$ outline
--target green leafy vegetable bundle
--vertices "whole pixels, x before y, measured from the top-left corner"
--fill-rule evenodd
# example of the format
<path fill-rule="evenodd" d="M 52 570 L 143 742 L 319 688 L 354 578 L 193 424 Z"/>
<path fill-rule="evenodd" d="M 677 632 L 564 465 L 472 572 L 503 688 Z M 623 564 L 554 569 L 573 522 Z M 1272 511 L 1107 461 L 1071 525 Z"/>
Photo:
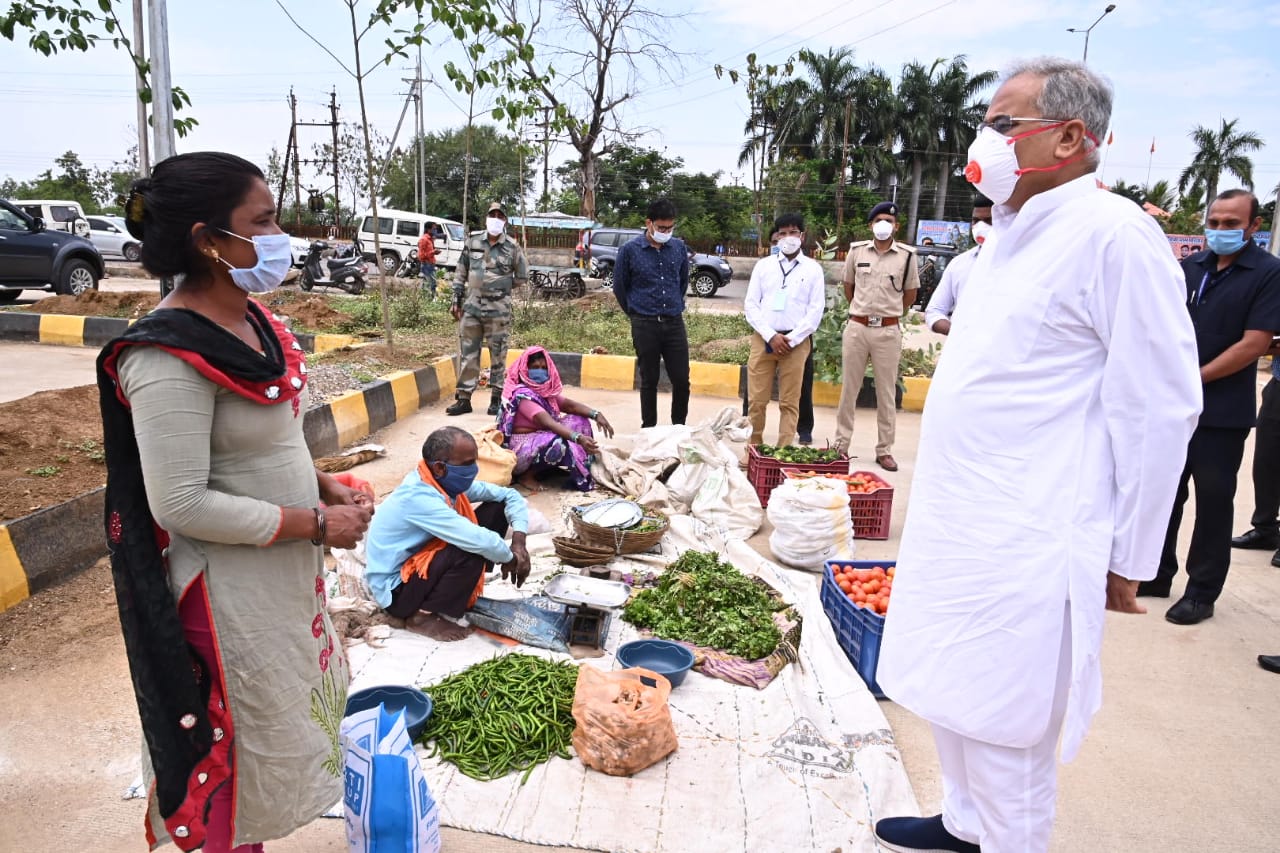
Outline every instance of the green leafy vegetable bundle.
<path fill-rule="evenodd" d="M 841 453 L 834 449 L 820 449 L 808 446 L 792 446 L 778 447 L 765 444 L 756 445 L 757 452 L 762 456 L 774 458 L 781 462 L 805 464 L 826 463 L 838 461 L 841 457 Z"/>
<path fill-rule="evenodd" d="M 781 641 L 781 634 L 773 619 L 773 613 L 787 606 L 770 596 L 764 587 L 744 575 L 731 565 L 720 561 L 715 553 L 688 551 L 668 567 L 657 587 L 639 592 L 623 610 L 624 619 L 639 628 L 648 629 L 659 637 L 715 648 L 746 659 L 757 659 L 769 655 Z"/>
<path fill-rule="evenodd" d="M 485 781 L 499 778 L 515 771 L 523 771 L 522 785 L 534 768 L 554 755 L 567 759 L 575 723 L 571 711 L 578 674 L 577 667 L 567 662 L 556 662 L 526 654 L 506 654 L 473 666 L 423 690 L 432 698 L 433 710 L 420 740 L 429 745 L 429 755 L 454 764 L 465 776 Z"/>

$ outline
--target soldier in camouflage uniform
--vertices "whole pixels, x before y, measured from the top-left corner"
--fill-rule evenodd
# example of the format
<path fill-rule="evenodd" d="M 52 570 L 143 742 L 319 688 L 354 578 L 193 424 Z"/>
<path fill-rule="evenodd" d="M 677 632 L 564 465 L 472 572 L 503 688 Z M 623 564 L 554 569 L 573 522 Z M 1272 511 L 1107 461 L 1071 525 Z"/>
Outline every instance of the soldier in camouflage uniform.
<path fill-rule="evenodd" d="M 527 262 L 519 243 L 505 233 L 506 215 L 498 202 L 490 204 L 486 217 L 486 230 L 469 238 L 457 265 L 453 286 L 452 316 L 459 321 L 460 365 L 455 402 L 446 409 L 448 416 L 472 412 L 471 397 L 478 383 L 482 345 L 488 340 L 491 359 L 491 402 L 487 413 L 496 416 L 499 412 L 512 314 L 511 289 L 528 281 Z"/>

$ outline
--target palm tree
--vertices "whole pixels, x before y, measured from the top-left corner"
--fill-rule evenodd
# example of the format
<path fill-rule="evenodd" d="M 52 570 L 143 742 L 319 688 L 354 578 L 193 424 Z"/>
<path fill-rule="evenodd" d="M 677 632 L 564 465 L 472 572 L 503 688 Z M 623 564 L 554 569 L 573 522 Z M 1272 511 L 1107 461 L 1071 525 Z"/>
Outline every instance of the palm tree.
<path fill-rule="evenodd" d="M 913 240 L 915 232 L 925 165 L 936 157 L 940 144 L 933 76 L 942 60 L 938 59 L 927 69 L 916 61 L 903 66 L 897 92 L 899 121 L 898 134 L 904 157 L 910 163 L 911 189 L 906 230 L 902 236 L 907 240 Z"/>
<path fill-rule="evenodd" d="M 808 78 L 789 81 L 782 94 L 782 123 L 779 129 L 779 147 L 798 159 L 828 159 L 828 163 L 820 177 L 826 183 L 835 178 L 835 163 L 841 159 L 848 107 L 862 72 L 853 61 L 854 52 L 850 48 L 829 49 L 824 56 L 804 48 L 798 55 L 799 65 L 807 72 Z"/>
<path fill-rule="evenodd" d="M 955 57 L 941 72 L 934 85 L 934 101 L 940 133 L 938 187 L 935 208 L 935 219 L 944 219 L 948 189 L 956 157 L 966 151 L 975 134 L 975 129 L 984 117 L 988 107 L 987 102 L 976 100 L 978 94 L 996 82 L 998 74 L 990 69 L 970 76 L 964 54 Z"/>
<path fill-rule="evenodd" d="M 1113 193 L 1125 197 L 1137 204 L 1141 205 L 1144 198 L 1144 190 L 1139 186 L 1135 184 L 1128 184 L 1122 179 L 1116 179 L 1109 189 Z"/>
<path fill-rule="evenodd" d="M 1237 118 L 1230 121 L 1223 119 L 1220 130 L 1216 132 L 1203 126 L 1198 126 L 1189 134 L 1198 149 L 1190 165 L 1183 170 L 1178 182 L 1179 191 L 1185 191 L 1189 186 L 1204 189 L 1204 198 L 1211 202 L 1217 196 L 1220 179 L 1224 173 L 1235 175 L 1247 189 L 1253 190 L 1252 170 L 1253 164 L 1247 153 L 1261 149 L 1264 143 L 1261 137 L 1253 132 L 1236 130 Z"/>
<path fill-rule="evenodd" d="M 1171 214 L 1177 202 L 1177 196 L 1173 188 L 1167 180 L 1159 180 L 1150 185 L 1143 190 L 1143 196 L 1145 201 Z"/>

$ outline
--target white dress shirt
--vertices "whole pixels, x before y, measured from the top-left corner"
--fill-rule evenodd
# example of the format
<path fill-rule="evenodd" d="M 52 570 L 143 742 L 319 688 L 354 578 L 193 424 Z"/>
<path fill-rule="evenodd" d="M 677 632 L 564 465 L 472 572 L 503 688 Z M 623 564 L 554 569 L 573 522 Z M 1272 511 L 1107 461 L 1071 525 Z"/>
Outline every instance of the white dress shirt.
<path fill-rule="evenodd" d="M 780 331 L 785 331 L 788 342 L 793 347 L 801 343 L 815 332 L 821 320 L 825 305 L 825 281 L 822 265 L 800 253 L 792 260 L 780 254 L 768 256 L 758 261 L 751 274 L 744 305 L 746 319 L 752 328 L 767 342 Z"/>
<path fill-rule="evenodd" d="M 952 259 L 945 269 L 940 283 L 930 298 L 925 314 L 925 325 L 931 331 L 938 320 L 950 318 L 955 309 L 960 291 L 964 286 L 977 259 L 981 246 L 976 247 Z"/>

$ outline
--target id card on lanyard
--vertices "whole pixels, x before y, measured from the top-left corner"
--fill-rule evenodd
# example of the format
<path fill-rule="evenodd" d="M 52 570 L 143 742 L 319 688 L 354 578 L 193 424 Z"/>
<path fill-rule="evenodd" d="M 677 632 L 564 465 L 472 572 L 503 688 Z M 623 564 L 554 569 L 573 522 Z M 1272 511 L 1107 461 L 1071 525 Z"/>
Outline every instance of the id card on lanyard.
<path fill-rule="evenodd" d="M 1187 304 L 1191 307 L 1198 307 L 1202 304 L 1205 293 L 1211 283 L 1215 287 L 1220 285 L 1234 270 L 1236 266 L 1232 265 L 1224 270 L 1215 278 L 1213 272 L 1206 271 L 1203 276 L 1199 286 L 1193 296 L 1189 295 Z"/>
<path fill-rule="evenodd" d="M 798 259 L 795 260 L 790 270 L 783 269 L 783 259 L 781 255 L 779 257 L 779 266 L 783 281 L 782 286 L 774 294 L 771 306 L 771 310 L 776 311 L 782 311 L 786 309 L 787 297 L 786 289 L 787 287 L 787 279 L 792 272 L 794 272 L 799 265 Z"/>

